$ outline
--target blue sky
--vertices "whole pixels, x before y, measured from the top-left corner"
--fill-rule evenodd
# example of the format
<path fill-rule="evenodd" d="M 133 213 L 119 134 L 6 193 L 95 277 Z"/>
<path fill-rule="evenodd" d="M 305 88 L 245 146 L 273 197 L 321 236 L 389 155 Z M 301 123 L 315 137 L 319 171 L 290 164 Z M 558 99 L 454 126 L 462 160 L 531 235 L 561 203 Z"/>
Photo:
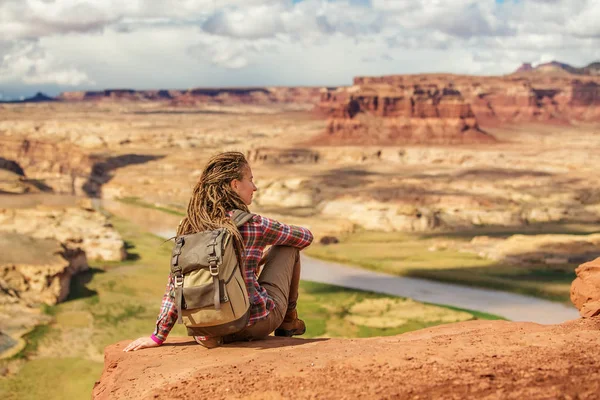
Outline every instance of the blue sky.
<path fill-rule="evenodd" d="M 541 63 L 557 59 L 580 67 L 600 58 L 600 0 L 242 0 L 14 0 L 1 0 L 0 5 L 0 96 L 7 98 L 31 95 L 39 90 L 53 94 L 69 90 L 98 90 L 106 88 L 172 88 L 289 85 L 327 86 L 351 84 L 353 76 L 439 72 L 488 75 L 511 73 L 523 62 Z"/>

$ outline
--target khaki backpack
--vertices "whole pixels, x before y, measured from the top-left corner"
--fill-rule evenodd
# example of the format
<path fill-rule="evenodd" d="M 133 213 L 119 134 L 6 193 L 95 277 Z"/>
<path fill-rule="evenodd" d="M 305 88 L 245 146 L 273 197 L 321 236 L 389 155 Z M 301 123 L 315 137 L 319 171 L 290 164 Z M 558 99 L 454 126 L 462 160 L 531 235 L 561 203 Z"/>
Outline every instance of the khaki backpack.
<path fill-rule="evenodd" d="M 224 227 L 212 230 L 176 237 L 175 244 L 172 252 L 171 269 L 175 284 L 175 299 L 178 315 L 178 323 L 184 323 L 190 336 L 222 336 L 238 332 L 246 326 L 249 318 L 249 299 L 241 269 L 237 259 L 231 234 Z M 254 215 L 237 209 L 231 218 L 238 228 L 251 219 Z"/>

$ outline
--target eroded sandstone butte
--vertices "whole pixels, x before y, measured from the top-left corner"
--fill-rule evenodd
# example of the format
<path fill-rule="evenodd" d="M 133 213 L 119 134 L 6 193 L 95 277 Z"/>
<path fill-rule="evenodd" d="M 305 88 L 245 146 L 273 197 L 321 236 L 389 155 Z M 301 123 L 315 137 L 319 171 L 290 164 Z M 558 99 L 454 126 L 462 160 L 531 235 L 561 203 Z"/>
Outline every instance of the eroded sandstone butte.
<path fill-rule="evenodd" d="M 106 348 L 104 371 L 93 392 L 94 399 L 263 399 L 402 399 L 407 398 L 484 399 L 534 399 L 565 398 L 594 399 L 600 392 L 600 354 L 595 350 L 600 344 L 600 317 L 571 321 L 558 325 L 545 326 L 532 323 L 518 323 L 503 321 L 473 321 L 439 326 L 395 336 L 363 339 L 305 339 L 271 337 L 266 340 L 227 345 L 213 350 L 206 350 L 187 338 L 171 338 L 162 347 L 127 353 L 121 351 L 129 341 L 120 342 Z"/>
<path fill-rule="evenodd" d="M 379 83 L 359 84 L 349 88 L 324 91 L 319 106 L 321 112 L 329 117 L 326 132 L 314 140 L 315 144 L 395 145 L 410 144 L 444 144 L 487 143 L 496 141 L 493 137 L 480 130 L 470 104 L 466 102 L 461 93 L 450 86 L 430 87 L 418 85 L 396 85 L 383 82 Z"/>
<path fill-rule="evenodd" d="M 474 115 L 481 123 L 500 122 L 545 122 L 594 121 L 600 120 L 600 78 L 571 75 L 540 75 L 536 74 L 481 77 L 444 74 L 437 75 L 396 75 L 377 77 L 358 77 L 354 79 L 354 85 L 387 84 L 396 87 L 409 87 L 416 86 L 432 88 L 450 87 L 460 92 L 467 103 L 471 104 Z"/>
<path fill-rule="evenodd" d="M 353 86 L 344 88 L 324 89 L 316 111 L 328 118 L 327 131 L 314 142 L 325 144 L 449 144 L 492 142 L 493 138 L 481 131 L 480 127 L 511 123 L 538 123 L 569 124 L 575 122 L 600 122 L 600 76 L 525 74 L 521 73 L 507 76 L 479 77 L 444 74 L 410 75 L 395 75 L 375 77 L 355 77 Z"/>

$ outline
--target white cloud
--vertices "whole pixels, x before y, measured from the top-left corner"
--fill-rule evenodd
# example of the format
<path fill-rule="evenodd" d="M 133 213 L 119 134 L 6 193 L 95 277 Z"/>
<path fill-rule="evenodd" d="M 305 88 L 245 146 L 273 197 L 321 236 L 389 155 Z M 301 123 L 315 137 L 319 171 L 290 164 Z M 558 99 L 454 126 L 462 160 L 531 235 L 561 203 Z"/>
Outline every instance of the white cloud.
<path fill-rule="evenodd" d="M 209 16 L 201 26 L 202 30 L 209 35 L 200 35 L 199 44 L 190 49 L 191 55 L 208 60 L 213 63 L 228 68 L 237 69 L 252 65 L 257 58 L 268 52 L 278 52 L 283 46 L 326 45 L 328 38 L 334 35 L 343 35 L 361 40 L 379 31 L 381 19 L 378 13 L 363 7 L 354 6 L 346 2 L 332 3 L 314 0 L 309 0 L 294 6 L 291 2 L 273 2 L 252 7 L 227 7 Z"/>
<path fill-rule="evenodd" d="M 189 48 L 190 54 L 201 61 L 207 61 L 215 65 L 231 69 L 239 69 L 247 66 L 251 57 L 251 53 L 256 50 L 256 42 L 245 40 L 244 41 L 236 40 L 232 40 L 229 38 L 210 35 L 203 37 L 199 43 Z"/>
<path fill-rule="evenodd" d="M 89 84 L 94 83 L 88 78 L 87 74 L 73 67 L 67 66 L 48 53 L 38 43 L 32 42 L 23 42 L 17 44 L 14 48 L 6 53 L 0 60 L 0 82 L 19 81 L 29 85 L 36 84 L 44 84 L 53 83 L 68 86 L 75 86 L 86 83 Z"/>
<path fill-rule="evenodd" d="M 274 6 L 261 5 L 256 7 L 243 9 L 238 8 L 221 10 L 216 12 L 207 19 L 202 25 L 202 29 L 208 33 L 221 36 L 244 39 L 253 39 L 270 38 L 279 33 L 285 33 L 286 27 L 283 22 L 282 14 L 286 12 L 285 8 L 278 5 Z"/>
<path fill-rule="evenodd" d="M 252 7 L 226 7 L 209 16 L 202 26 L 203 30 L 212 34 L 245 39 L 272 38 L 281 34 L 286 34 L 296 38 L 312 34 L 328 35 L 339 33 L 357 38 L 361 35 L 377 33 L 381 27 L 382 21 L 381 14 L 374 10 L 342 1 L 334 2 L 329 2 L 318 0 L 307 0 L 295 5 L 289 2 L 274 2 L 270 4 L 263 4 Z"/>
<path fill-rule="evenodd" d="M 73 32 L 87 32 L 101 29 L 105 26 L 118 20 L 121 16 L 111 8 L 113 2 L 109 0 L 103 2 L 80 2 L 73 0 L 46 1 L 40 0 L 4 0 L 0 5 L 0 37 L 6 40 L 33 39 L 49 35 Z"/>
<path fill-rule="evenodd" d="M 298 3 L 286 0 L 0 0 L 0 56 L 3 82 L 36 84 L 52 82 L 62 85 L 89 85 L 93 79 L 99 86 L 168 87 L 175 84 L 188 86 L 243 85 L 301 82 L 305 84 L 350 83 L 352 75 L 428 72 L 499 74 L 510 72 L 524 62 L 540 62 L 550 57 L 579 66 L 587 64 L 600 56 L 600 0 L 506 0 L 503 5 L 491 0 L 305 0 Z"/>
<path fill-rule="evenodd" d="M 600 1 L 596 0 L 588 0 L 585 7 L 580 13 L 573 18 L 568 20 L 566 27 L 567 31 L 577 36 L 579 36 L 600 39 Z"/>
<path fill-rule="evenodd" d="M 290 2 L 283 0 L 132 0 L 128 1 L 116 0 L 1 0 L 0 5 L 0 36 L 1 40 L 32 39 L 50 35 L 74 32 L 87 32 L 100 30 L 112 24 L 125 20 L 130 22 L 138 20 L 166 19 L 175 22 L 192 22 L 206 19 L 208 15 L 214 14 L 224 7 L 258 7 L 285 4 Z"/>

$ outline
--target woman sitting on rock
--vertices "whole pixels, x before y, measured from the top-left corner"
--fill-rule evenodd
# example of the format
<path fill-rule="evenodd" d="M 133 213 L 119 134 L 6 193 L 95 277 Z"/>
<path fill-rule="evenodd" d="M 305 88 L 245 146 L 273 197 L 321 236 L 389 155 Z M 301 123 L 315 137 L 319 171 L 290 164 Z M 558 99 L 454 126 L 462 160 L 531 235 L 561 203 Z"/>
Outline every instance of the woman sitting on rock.
<path fill-rule="evenodd" d="M 300 262 L 299 251 L 311 244 L 313 237 L 308 229 L 287 225 L 256 214 L 238 229 L 231 219 L 234 210 L 248 211 L 256 187 L 253 182 L 252 171 L 243 154 L 238 152 L 225 152 L 210 159 L 195 187 L 188 206 L 187 215 L 180 224 L 177 231 L 178 236 L 224 227 L 229 231 L 239 254 L 243 254 L 243 271 L 250 304 L 250 313 L 247 326 L 237 333 L 221 337 L 194 337 L 198 343 L 210 349 L 229 342 L 264 338 L 272 332 L 277 336 L 302 335 L 305 331 L 305 323 L 298 318 L 296 308 L 300 275 Z M 130 351 L 159 346 L 164 342 L 178 318 L 175 296 L 174 278 L 171 273 L 154 332 L 151 336 L 138 338 L 128 345 L 123 351 Z M 263 254 L 267 245 L 274 245 L 267 254 Z M 258 268 L 264 264 L 263 270 L 258 277 Z"/>

